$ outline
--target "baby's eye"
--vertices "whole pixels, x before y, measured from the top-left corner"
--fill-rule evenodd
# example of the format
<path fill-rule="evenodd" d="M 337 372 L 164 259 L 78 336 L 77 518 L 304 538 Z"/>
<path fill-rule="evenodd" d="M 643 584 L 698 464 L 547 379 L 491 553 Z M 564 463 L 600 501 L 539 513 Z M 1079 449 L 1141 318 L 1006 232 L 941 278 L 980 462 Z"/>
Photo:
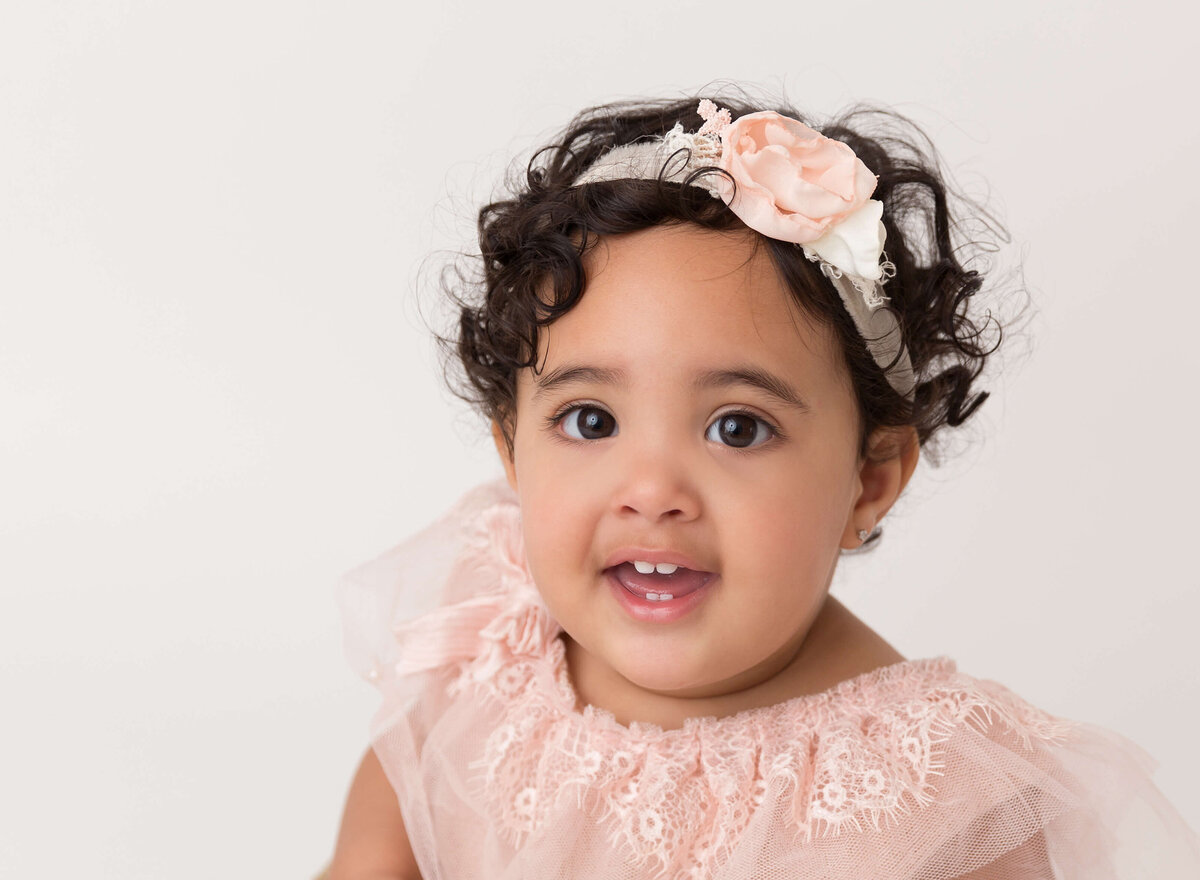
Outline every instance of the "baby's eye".
<path fill-rule="evenodd" d="M 707 440 L 736 448 L 745 448 L 760 445 L 773 437 L 775 432 L 765 421 L 748 413 L 732 412 L 719 416 L 708 428 L 705 435 Z"/>
<path fill-rule="evenodd" d="M 572 408 L 561 415 L 558 420 L 564 433 L 575 439 L 590 440 L 606 438 L 617 434 L 617 426 L 614 417 L 605 410 L 593 405 L 580 405 Z"/>

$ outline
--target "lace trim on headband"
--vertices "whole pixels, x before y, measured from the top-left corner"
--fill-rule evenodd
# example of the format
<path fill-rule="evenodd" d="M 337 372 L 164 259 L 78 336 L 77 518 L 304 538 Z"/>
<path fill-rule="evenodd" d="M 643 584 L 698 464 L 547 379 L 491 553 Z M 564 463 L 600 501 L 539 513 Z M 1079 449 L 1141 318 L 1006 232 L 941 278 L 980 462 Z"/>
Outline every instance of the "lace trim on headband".
<path fill-rule="evenodd" d="M 885 281 L 895 276 L 896 266 L 884 254 L 880 264 L 882 280 L 874 282 L 855 276 L 848 275 L 833 265 L 825 261 L 817 254 L 802 248 L 807 259 L 818 264 L 823 275 L 831 281 L 837 281 L 844 278 L 851 283 L 862 298 L 868 310 L 872 311 L 885 305 L 891 300 L 884 292 L 883 287 Z"/>
<path fill-rule="evenodd" d="M 706 121 L 696 133 L 685 133 L 681 124 L 677 123 L 663 138 L 664 151 L 668 156 L 677 154 L 682 150 L 687 150 L 687 165 L 690 171 L 713 167 L 719 163 L 723 150 L 721 137 L 726 128 L 732 124 L 732 118 L 728 109 L 718 109 L 714 102 L 705 98 L 699 103 L 698 113 Z M 714 197 L 719 197 L 717 192 L 713 191 Z"/>

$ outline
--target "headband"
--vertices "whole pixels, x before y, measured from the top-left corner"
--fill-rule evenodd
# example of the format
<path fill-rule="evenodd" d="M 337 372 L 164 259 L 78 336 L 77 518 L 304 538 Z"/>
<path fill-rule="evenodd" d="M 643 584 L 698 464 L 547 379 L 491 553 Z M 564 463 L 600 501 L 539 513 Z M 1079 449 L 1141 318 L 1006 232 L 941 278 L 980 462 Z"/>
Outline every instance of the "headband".
<path fill-rule="evenodd" d="M 799 245 L 832 284 L 875 360 L 896 392 L 911 400 L 916 379 L 894 313 L 883 307 L 888 301 L 882 286 L 896 271 L 883 252 L 886 231 L 882 222 L 883 203 L 869 198 L 876 188 L 876 178 L 846 144 L 826 137 L 798 121 L 771 111 L 751 113 L 732 121 L 730 112 L 705 99 L 697 110 L 705 122 L 695 134 L 685 133 L 679 124 L 661 138 L 615 147 L 599 158 L 573 182 L 573 186 L 608 181 L 648 179 L 675 182 L 697 187 L 724 201 L 746 226 L 770 238 Z"/>

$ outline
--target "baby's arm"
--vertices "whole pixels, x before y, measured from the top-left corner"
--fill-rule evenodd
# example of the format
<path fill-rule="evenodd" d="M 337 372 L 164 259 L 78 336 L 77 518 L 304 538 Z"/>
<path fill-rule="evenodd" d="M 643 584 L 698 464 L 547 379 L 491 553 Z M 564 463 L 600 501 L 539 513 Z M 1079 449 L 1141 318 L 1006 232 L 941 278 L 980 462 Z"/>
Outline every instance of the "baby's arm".
<path fill-rule="evenodd" d="M 351 784 L 333 859 L 328 872 L 328 880 L 422 880 L 404 827 L 396 795 L 385 775 L 373 750 L 368 749 Z"/>

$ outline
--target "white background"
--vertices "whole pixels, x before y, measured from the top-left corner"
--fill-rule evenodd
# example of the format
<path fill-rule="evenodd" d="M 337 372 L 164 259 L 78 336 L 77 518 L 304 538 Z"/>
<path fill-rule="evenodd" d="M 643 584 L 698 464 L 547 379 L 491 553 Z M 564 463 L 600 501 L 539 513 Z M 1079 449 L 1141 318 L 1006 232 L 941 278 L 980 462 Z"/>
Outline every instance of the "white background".
<path fill-rule="evenodd" d="M 16 2 L 0 10 L 0 869 L 3 877 L 309 877 L 326 861 L 375 695 L 344 666 L 331 586 L 339 573 L 401 539 L 497 467 L 482 426 L 442 390 L 425 320 L 437 320 L 432 250 L 469 247 L 473 212 L 509 163 L 587 104 L 631 95 L 680 95 L 722 78 L 780 91 L 818 117 L 859 98 L 893 104 L 925 125 L 966 190 L 991 197 L 1010 227 L 1036 312 L 1005 360 L 968 451 L 940 470 L 923 467 L 877 553 L 844 563 L 837 593 L 909 656 L 952 655 L 971 673 L 1000 680 L 1046 709 L 1120 730 L 1160 760 L 1159 783 L 1194 826 L 1199 826 L 1196 525 L 1197 148 L 1195 15 L 1176 3 L 1037 2 L 665 4 L 443 4 L 405 15 L 397 2 Z"/>

